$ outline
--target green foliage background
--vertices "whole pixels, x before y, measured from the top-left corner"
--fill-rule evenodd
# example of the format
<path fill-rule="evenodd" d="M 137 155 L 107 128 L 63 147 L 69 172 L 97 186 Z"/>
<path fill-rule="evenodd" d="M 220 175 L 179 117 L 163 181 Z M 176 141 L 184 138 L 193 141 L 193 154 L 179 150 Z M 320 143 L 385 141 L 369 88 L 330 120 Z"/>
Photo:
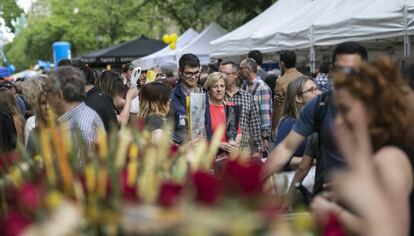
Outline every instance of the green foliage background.
<path fill-rule="evenodd" d="M 12 43 L 6 45 L 4 49 L 10 63 L 15 65 L 17 71 L 27 69 L 30 65 L 34 65 L 38 59 L 45 60 L 52 60 L 52 43 L 58 41 L 70 41 L 72 48 L 72 56 L 75 57 L 91 51 L 135 38 L 141 35 L 145 35 L 152 38 L 160 39 L 164 33 L 182 33 L 187 29 L 191 27 L 199 31 L 203 30 L 210 22 L 216 22 L 228 30 L 233 30 L 259 14 L 276 1 L 274 0 L 212 0 L 208 1 L 202 0 L 37 0 L 34 7 L 27 14 L 27 26 L 17 35 Z M 9 16 L 18 16 L 22 11 L 16 10 Z M 80 9 L 75 15 L 74 8 Z M 15 2 L 12 0 L 5 0 L 5 2 Z"/>

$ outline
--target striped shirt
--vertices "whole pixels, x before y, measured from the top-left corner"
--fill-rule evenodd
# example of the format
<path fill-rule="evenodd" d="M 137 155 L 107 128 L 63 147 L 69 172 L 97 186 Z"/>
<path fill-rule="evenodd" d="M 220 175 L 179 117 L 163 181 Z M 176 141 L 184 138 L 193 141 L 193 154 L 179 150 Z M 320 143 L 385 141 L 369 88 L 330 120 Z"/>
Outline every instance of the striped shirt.
<path fill-rule="evenodd" d="M 61 124 L 66 123 L 68 126 L 71 133 L 72 137 L 76 137 L 78 131 L 80 131 L 83 141 L 87 148 L 91 148 L 96 140 L 97 136 L 97 129 L 100 128 L 105 132 L 104 124 L 98 114 L 94 110 L 89 107 L 83 102 L 78 105 L 65 113 L 57 119 L 58 123 Z"/>

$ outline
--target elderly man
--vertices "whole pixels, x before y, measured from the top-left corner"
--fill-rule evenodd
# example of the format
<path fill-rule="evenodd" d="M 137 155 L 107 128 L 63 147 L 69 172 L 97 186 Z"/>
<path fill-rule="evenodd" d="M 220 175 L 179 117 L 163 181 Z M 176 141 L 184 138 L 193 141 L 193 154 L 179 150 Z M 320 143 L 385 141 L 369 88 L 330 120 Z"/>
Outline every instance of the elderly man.
<path fill-rule="evenodd" d="M 58 116 L 57 122 L 61 124 L 65 123 L 68 125 L 73 138 L 79 131 L 87 148 L 91 147 L 96 140 L 97 136 L 97 129 L 100 129 L 105 132 L 104 124 L 97 113 L 83 102 L 86 97 L 85 86 L 86 82 L 81 72 L 73 67 L 69 66 L 61 66 L 47 78 L 44 90 L 46 93 L 46 97 L 49 104 L 53 110 Z"/>

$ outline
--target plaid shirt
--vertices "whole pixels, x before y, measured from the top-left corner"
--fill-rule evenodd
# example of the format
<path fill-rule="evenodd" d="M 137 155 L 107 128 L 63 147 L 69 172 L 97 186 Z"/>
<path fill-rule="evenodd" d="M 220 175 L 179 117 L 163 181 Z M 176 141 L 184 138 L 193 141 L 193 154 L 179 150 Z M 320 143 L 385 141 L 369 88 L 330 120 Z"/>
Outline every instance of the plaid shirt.
<path fill-rule="evenodd" d="M 225 92 L 225 100 L 233 103 L 241 107 L 240 120 L 240 126 L 242 133 L 241 148 L 244 149 L 249 148 L 249 142 L 252 138 L 253 147 L 254 151 L 263 152 L 263 148 L 261 139 L 260 134 L 260 119 L 258 115 L 256 106 L 253 97 L 246 91 L 240 89 L 231 97 Z"/>
<path fill-rule="evenodd" d="M 265 133 L 270 134 L 270 131 L 272 119 L 272 97 L 270 88 L 267 86 L 265 82 L 261 80 L 256 78 L 253 82 L 252 86 L 250 87 L 246 84 L 245 88 L 253 97 L 257 108 L 258 108 L 260 120 L 260 127 L 262 134 Z"/>
<path fill-rule="evenodd" d="M 320 73 L 314 80 L 315 82 L 318 86 L 322 93 L 330 89 L 331 85 L 329 79 L 328 80 L 328 75 L 324 73 Z"/>

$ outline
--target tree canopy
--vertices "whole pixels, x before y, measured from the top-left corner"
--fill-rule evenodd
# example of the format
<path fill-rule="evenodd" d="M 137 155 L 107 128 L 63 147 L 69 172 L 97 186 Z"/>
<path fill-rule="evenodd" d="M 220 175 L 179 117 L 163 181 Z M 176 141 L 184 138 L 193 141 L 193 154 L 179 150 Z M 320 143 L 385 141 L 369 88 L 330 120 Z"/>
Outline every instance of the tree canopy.
<path fill-rule="evenodd" d="M 27 27 L 15 37 L 13 42 L 5 46 L 5 51 L 11 63 L 15 65 L 18 70 L 26 69 L 31 65 L 35 64 L 37 59 L 46 60 L 52 60 L 52 43 L 58 41 L 67 41 L 71 43 L 72 56 L 80 55 L 90 51 L 116 44 L 143 35 L 161 40 L 162 34 L 175 32 L 180 33 L 191 27 L 199 31 L 203 30 L 208 24 L 214 21 L 229 30 L 236 28 L 254 17 L 271 5 L 275 0 L 254 0 L 250 1 L 238 0 L 211 0 L 207 2 L 200 0 L 168 0 L 164 1 L 152 0 L 38 0 L 27 15 Z"/>
<path fill-rule="evenodd" d="M 16 0 L 2 0 L 0 3 L 0 16 L 5 20 L 6 26 L 10 28 L 12 31 L 13 33 L 15 30 L 14 26 L 12 23 L 13 20 L 20 16 L 23 12 L 23 10 L 17 5 Z"/>

